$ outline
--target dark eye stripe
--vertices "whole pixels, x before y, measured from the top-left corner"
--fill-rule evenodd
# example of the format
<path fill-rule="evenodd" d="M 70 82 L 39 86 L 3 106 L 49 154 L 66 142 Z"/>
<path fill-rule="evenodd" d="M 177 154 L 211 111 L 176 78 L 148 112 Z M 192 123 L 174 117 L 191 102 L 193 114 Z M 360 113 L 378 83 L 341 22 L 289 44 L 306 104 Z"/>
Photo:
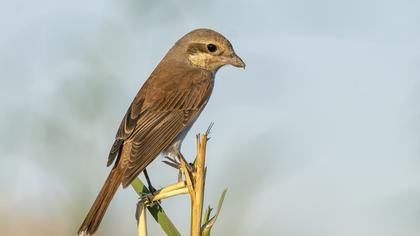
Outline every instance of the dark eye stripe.
<path fill-rule="evenodd" d="M 202 52 L 207 52 L 207 49 L 205 44 L 197 43 L 193 43 L 191 44 L 190 44 L 187 50 L 187 52 L 193 54 L 193 53 Z"/>

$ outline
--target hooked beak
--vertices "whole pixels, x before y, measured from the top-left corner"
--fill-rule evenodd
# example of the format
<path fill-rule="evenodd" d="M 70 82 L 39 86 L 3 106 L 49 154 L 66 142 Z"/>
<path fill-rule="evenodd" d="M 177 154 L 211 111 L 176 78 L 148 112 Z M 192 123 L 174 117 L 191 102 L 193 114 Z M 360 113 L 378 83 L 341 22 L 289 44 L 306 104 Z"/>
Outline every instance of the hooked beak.
<path fill-rule="evenodd" d="M 239 56 L 234 53 L 233 52 L 232 56 L 228 57 L 227 60 L 227 64 L 229 64 L 236 67 L 245 69 L 246 64 L 244 62 Z"/>

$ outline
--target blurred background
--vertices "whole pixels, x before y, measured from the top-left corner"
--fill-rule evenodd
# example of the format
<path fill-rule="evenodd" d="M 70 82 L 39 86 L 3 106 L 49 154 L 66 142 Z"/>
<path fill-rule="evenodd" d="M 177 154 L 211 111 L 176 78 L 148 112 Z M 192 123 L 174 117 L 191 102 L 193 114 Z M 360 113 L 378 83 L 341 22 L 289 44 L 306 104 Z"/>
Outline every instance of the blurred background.
<path fill-rule="evenodd" d="M 420 236 L 420 28 L 419 1 L 331 1 L 327 0 L 267 1 L 146 1 L 136 0 L 114 1 L 54 1 L 50 0 L 30 1 L 0 1 L 0 235 L 74 235 L 109 172 L 106 166 L 107 155 L 120 122 L 133 98 L 152 70 L 175 41 L 186 33 L 198 27 L 211 27 L 230 39 L 236 51 L 247 63 L 246 71 L 227 66 L 219 71 L 211 100 L 183 144 L 183 153 L 190 159 L 195 152 L 195 133 L 205 131 L 211 121 L 215 121 L 208 149 L 206 203 L 215 206 L 224 187 L 229 189 L 220 217 L 213 230 L 213 235 L 355 236 Z M 117 193 L 96 235 L 137 235 L 134 216 L 137 196 L 130 187 Z M 187 195 L 164 201 L 164 209 L 186 236 L 189 228 L 189 200 Z M 155 187 L 162 187 L 176 181 L 177 172 L 157 159 L 148 169 Z M 150 235 L 163 235 L 158 225 L 150 219 Z"/>

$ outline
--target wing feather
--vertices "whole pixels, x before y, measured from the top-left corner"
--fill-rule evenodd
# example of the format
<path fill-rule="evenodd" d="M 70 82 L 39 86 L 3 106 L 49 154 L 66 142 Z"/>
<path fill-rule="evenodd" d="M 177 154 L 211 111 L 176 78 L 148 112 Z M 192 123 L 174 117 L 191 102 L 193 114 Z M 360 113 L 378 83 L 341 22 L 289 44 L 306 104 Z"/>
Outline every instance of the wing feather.
<path fill-rule="evenodd" d="M 111 148 L 108 158 L 107 166 L 110 166 L 114 161 L 122 146 L 124 142 L 132 133 L 135 129 L 137 125 L 140 114 L 141 108 L 145 100 L 145 96 L 148 85 L 148 81 L 147 80 L 136 96 L 134 100 L 130 106 L 122 120 L 116 135 L 115 140 Z"/>

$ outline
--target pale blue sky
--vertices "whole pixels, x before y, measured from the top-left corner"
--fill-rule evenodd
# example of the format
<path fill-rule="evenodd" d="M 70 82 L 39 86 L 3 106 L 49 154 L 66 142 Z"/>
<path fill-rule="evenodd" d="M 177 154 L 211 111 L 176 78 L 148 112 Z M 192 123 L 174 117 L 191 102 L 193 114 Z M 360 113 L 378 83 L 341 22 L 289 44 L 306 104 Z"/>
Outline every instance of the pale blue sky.
<path fill-rule="evenodd" d="M 76 1 L 71 2 L 45 1 L 0 1 L 0 106 L 3 114 L 0 118 L 0 182 L 2 189 L 0 202 L 0 235 L 73 235 L 109 171 L 105 167 L 107 154 L 120 121 L 136 92 L 165 53 L 180 36 L 197 27 L 210 27 L 222 33 L 231 40 L 237 52 L 248 64 L 245 71 L 227 67 L 218 72 L 215 89 L 210 102 L 185 141 L 184 153 L 191 157 L 194 152 L 194 134 L 205 130 L 211 121 L 215 122 L 208 152 L 207 200 L 214 206 L 220 193 L 227 186 L 229 190 L 223 210 L 214 230 L 215 235 L 357 236 L 414 236 L 420 234 L 420 111 L 418 107 L 420 96 L 420 28 L 419 1 L 214 1 L 210 2 L 178 1 L 145 2 L 141 1 Z M 97 235 L 135 235 L 135 228 L 133 219 L 136 196 L 130 188 L 117 194 Z M 186 196 L 164 202 L 164 207 L 184 233 L 188 228 L 188 202 Z M 175 181 L 176 173 L 156 160 L 150 168 L 150 173 L 158 188 Z M 160 235 L 159 227 L 151 224 L 152 235 Z"/>

